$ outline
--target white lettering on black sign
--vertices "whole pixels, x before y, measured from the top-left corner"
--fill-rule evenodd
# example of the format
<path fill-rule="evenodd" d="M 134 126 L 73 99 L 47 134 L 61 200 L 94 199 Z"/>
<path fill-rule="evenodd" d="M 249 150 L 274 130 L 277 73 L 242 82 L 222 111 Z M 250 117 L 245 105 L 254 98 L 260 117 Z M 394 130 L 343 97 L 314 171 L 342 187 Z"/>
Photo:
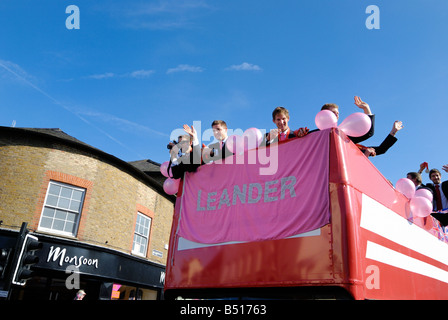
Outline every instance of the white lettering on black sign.
<path fill-rule="evenodd" d="M 98 259 L 94 259 L 81 256 L 71 256 L 67 255 L 67 249 L 65 248 L 61 249 L 60 247 L 55 247 L 51 246 L 47 258 L 47 262 L 54 261 L 52 262 L 58 261 L 59 266 L 63 266 L 64 262 L 66 264 L 73 265 L 79 268 L 81 266 L 92 266 L 98 269 Z"/>

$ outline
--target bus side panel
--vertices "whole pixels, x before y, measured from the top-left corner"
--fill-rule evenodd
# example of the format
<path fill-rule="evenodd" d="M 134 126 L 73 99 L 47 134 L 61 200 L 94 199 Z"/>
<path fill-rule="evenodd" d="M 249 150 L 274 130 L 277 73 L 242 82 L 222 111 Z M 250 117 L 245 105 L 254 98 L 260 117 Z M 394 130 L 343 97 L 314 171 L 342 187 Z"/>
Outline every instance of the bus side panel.
<path fill-rule="evenodd" d="M 349 292 L 356 299 L 366 299 L 365 284 L 365 272 L 364 259 L 362 259 L 360 254 L 363 243 L 361 239 L 360 220 L 360 215 L 362 207 L 362 203 L 358 196 L 360 190 L 366 190 L 374 192 L 379 189 L 393 189 L 390 184 L 377 170 L 373 165 L 346 136 L 346 135 L 338 130 L 334 130 L 331 135 L 330 154 L 330 189 L 332 209 L 332 222 L 334 229 L 337 227 L 342 228 L 340 232 L 333 231 L 333 243 L 340 246 L 340 250 L 336 250 L 333 252 L 341 252 L 340 257 L 343 259 L 342 266 Z M 384 195 L 381 191 L 379 195 L 382 200 L 389 200 L 394 198 L 389 195 Z"/>
<path fill-rule="evenodd" d="M 396 201 L 387 205 L 380 203 L 368 195 L 357 191 L 357 201 L 362 203 L 359 222 L 359 258 L 364 273 L 365 293 L 366 299 L 448 299 L 448 244 L 441 241 L 431 232 L 438 225 L 438 221 L 431 217 L 423 218 L 413 217 L 409 207 L 409 201 L 402 195 L 397 193 Z"/>
<path fill-rule="evenodd" d="M 448 299 L 448 251 L 447 236 L 433 217 L 421 218 L 413 217 L 409 206 L 409 199 L 394 189 L 375 167 L 343 133 L 333 129 L 330 142 L 330 177 L 331 223 L 319 229 L 319 234 L 281 240 L 221 245 L 187 249 L 178 247 L 180 238 L 176 234 L 180 207 L 177 202 L 174 216 L 167 267 L 165 289 L 271 287 L 320 286 L 340 286 L 348 290 L 355 299 Z"/>
<path fill-rule="evenodd" d="M 346 185 L 342 184 L 330 183 L 331 210 L 332 216 L 332 223 L 333 233 L 332 231 L 333 256 L 335 276 L 339 277 L 340 281 L 354 299 L 364 299 L 364 287 L 362 273 L 360 269 L 360 261 L 358 258 L 358 251 L 357 234 L 359 230 L 353 222 L 355 221 L 357 207 L 353 202 L 353 198 L 350 194 L 353 190 Z"/>
<path fill-rule="evenodd" d="M 271 241 L 265 241 L 227 245 L 213 246 L 203 248 L 184 250 L 178 250 L 178 245 L 179 238 L 175 234 L 179 214 L 175 214 L 172 233 L 165 286 L 166 290 L 177 289 L 247 287 L 338 286 L 345 288 L 351 295 L 363 297 L 357 294 L 359 283 L 350 279 L 347 266 L 350 260 L 347 254 L 347 234 L 346 219 L 347 211 L 350 206 L 343 197 L 347 186 L 331 183 L 330 188 L 332 223 L 319 229 L 319 235 Z"/>
<path fill-rule="evenodd" d="M 208 288 L 231 287 L 291 286 L 309 283 L 333 283 L 331 235 L 331 226 L 327 225 L 317 231 L 321 234 L 279 240 L 220 245 L 184 250 L 173 249 L 167 269 L 166 289 L 175 288 Z"/>
<path fill-rule="evenodd" d="M 345 236 L 341 241 L 345 242 L 349 282 L 352 295 L 357 299 L 448 299 L 448 244 L 438 239 L 436 230 L 441 230 L 439 222 L 430 216 L 426 218 L 413 217 L 410 208 L 409 199 L 393 188 L 390 182 L 385 179 L 369 159 L 342 135 L 336 131 L 332 140 L 332 160 L 329 181 L 336 184 L 340 194 L 339 199 L 343 220 L 341 224 L 345 229 Z"/>

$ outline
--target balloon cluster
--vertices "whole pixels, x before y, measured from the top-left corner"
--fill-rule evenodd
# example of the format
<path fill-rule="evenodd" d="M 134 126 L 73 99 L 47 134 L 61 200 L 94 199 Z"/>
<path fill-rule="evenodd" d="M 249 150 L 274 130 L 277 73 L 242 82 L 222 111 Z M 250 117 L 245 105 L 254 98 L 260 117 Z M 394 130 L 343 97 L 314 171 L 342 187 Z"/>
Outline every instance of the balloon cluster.
<path fill-rule="evenodd" d="M 358 137 L 362 136 L 367 133 L 370 129 L 371 125 L 371 120 L 366 114 L 359 112 L 354 113 L 350 115 L 338 126 L 338 120 L 336 116 L 332 111 L 327 110 L 323 110 L 318 112 L 315 118 L 315 122 L 317 127 L 321 130 L 337 127 L 341 130 L 347 135 L 353 137 Z"/>
<path fill-rule="evenodd" d="M 169 179 L 166 179 L 163 185 L 163 188 L 166 193 L 170 195 L 173 195 L 177 193 L 179 188 L 180 180 L 181 179 L 175 179 L 171 178 L 168 171 L 169 161 L 165 161 L 165 162 L 161 164 L 160 169 L 161 174 Z"/>
<path fill-rule="evenodd" d="M 234 154 L 240 154 L 249 150 L 259 147 L 263 140 L 263 134 L 259 129 L 255 128 L 249 128 L 244 132 L 242 136 L 236 135 L 232 135 L 228 137 L 226 144 L 227 149 Z"/>
<path fill-rule="evenodd" d="M 410 209 L 413 215 L 419 217 L 426 217 L 430 215 L 432 211 L 432 204 L 433 196 L 431 192 L 427 189 L 422 188 L 422 189 L 415 190 L 415 185 L 411 180 L 406 178 L 402 178 L 397 181 L 396 186 L 396 190 L 400 192 L 408 198 L 410 203 Z"/>

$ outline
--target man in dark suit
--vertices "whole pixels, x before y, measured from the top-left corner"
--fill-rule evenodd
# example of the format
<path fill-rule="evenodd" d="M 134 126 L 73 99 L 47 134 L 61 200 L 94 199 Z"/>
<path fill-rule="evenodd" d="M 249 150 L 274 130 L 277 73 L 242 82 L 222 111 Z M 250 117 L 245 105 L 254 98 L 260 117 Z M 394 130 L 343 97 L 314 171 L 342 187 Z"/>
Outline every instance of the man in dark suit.
<path fill-rule="evenodd" d="M 171 171 L 172 175 L 171 177 L 175 179 L 183 178 L 185 172 L 195 172 L 201 164 L 201 148 L 198 140 L 197 133 L 193 126 L 184 125 L 183 127 L 185 131 L 188 135 L 183 136 L 179 143 L 172 147 L 171 152 L 171 157 L 168 172 Z"/>
<path fill-rule="evenodd" d="M 434 183 L 425 185 L 433 191 L 433 211 L 439 211 L 444 209 L 448 209 L 448 180 L 441 183 L 441 175 L 440 171 L 436 169 L 432 169 L 429 173 L 429 178 Z M 448 172 L 448 164 L 442 167 L 444 171 Z"/>
<path fill-rule="evenodd" d="M 406 177 L 412 181 L 414 183 L 416 191 L 417 190 L 422 189 L 426 189 L 432 192 L 432 190 L 431 190 L 424 185 L 422 183 L 422 178 L 420 173 L 418 172 L 408 172 Z"/>
<path fill-rule="evenodd" d="M 214 136 L 217 141 L 211 144 L 203 149 L 203 161 L 206 163 L 226 158 L 234 154 L 226 148 L 226 143 L 228 138 L 227 131 L 227 125 L 225 121 L 221 120 L 216 120 L 212 122 L 212 127 Z"/>
<path fill-rule="evenodd" d="M 365 152 L 364 153 L 367 157 L 372 156 L 380 155 L 386 153 L 389 148 L 398 140 L 395 136 L 397 132 L 403 128 L 402 122 L 400 121 L 395 121 L 392 130 L 382 143 L 378 146 L 365 147 L 361 145 L 357 144 L 361 151 Z"/>
<path fill-rule="evenodd" d="M 361 100 L 361 98 L 355 95 L 354 99 L 355 101 L 355 105 L 362 109 L 366 115 L 370 118 L 371 122 L 371 126 L 368 132 L 362 136 L 360 137 L 348 137 L 350 138 L 352 142 L 356 144 L 368 139 L 374 135 L 375 117 L 375 116 L 371 111 L 369 104 Z M 321 110 L 328 110 L 332 112 L 336 115 L 337 119 L 339 119 L 339 107 L 337 104 L 331 103 L 327 103 L 327 104 L 322 105 Z"/>

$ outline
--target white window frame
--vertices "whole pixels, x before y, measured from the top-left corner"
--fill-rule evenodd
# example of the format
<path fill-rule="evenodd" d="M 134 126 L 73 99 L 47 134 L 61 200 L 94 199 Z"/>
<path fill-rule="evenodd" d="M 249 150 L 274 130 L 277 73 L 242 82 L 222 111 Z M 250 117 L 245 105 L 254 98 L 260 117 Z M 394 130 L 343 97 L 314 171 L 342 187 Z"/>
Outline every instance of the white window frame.
<path fill-rule="evenodd" d="M 48 186 L 46 195 L 41 214 L 39 223 L 38 230 L 60 235 L 71 236 L 76 237 L 78 231 L 79 223 L 81 216 L 85 197 L 87 189 L 83 188 L 53 180 L 50 180 Z M 42 221 L 49 218 L 43 215 L 46 208 L 57 210 L 61 212 L 64 211 L 68 214 L 75 215 L 73 230 L 72 232 L 69 232 L 50 227 L 50 228 L 42 226 Z M 54 185 L 63 188 L 68 188 L 72 190 L 71 198 L 62 197 L 60 192 L 57 198 L 58 200 L 58 204 L 55 205 L 48 202 L 49 196 L 54 196 L 50 194 L 50 189 L 52 185 Z M 78 210 L 74 210 L 70 208 L 62 207 L 58 206 L 59 202 L 59 198 L 67 201 L 68 198 L 70 203 L 78 200 L 73 199 L 73 191 L 78 191 L 82 193 Z M 68 221 L 66 216 L 65 220 L 57 219 L 53 215 L 52 220 L 52 227 L 54 224 L 55 220 L 64 221 L 64 226 Z"/>
<path fill-rule="evenodd" d="M 137 213 L 137 217 L 134 230 L 134 233 L 132 249 L 132 254 L 134 254 L 142 257 L 146 257 L 147 255 L 148 250 L 152 224 L 152 218 L 138 211 Z M 140 217 L 149 221 L 149 226 L 148 226 L 146 234 L 142 233 L 140 228 L 141 226 L 138 221 L 138 217 Z M 143 254 L 140 249 L 142 245 L 141 244 L 136 242 L 136 240 L 141 238 L 146 239 L 144 245 L 144 247 Z"/>

